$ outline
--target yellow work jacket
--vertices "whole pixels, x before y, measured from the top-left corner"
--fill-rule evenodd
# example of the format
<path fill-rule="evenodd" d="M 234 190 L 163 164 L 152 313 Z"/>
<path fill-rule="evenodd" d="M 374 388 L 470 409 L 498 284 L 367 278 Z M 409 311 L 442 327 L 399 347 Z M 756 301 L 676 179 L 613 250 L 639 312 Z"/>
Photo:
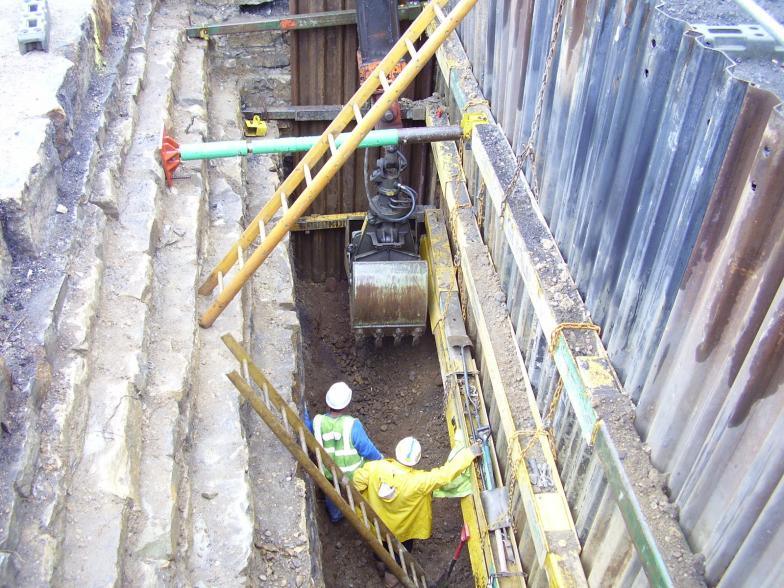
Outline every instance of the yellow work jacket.
<path fill-rule="evenodd" d="M 401 542 L 411 539 L 428 539 L 432 534 L 432 492 L 454 480 L 475 458 L 467 448 L 458 453 L 453 459 L 441 467 L 428 471 L 417 470 L 401 464 L 392 458 L 367 462 L 354 473 L 353 482 L 354 486 L 370 504 L 382 520 Z M 390 497 L 390 489 L 395 491 Z M 382 495 L 389 496 L 386 500 Z"/>

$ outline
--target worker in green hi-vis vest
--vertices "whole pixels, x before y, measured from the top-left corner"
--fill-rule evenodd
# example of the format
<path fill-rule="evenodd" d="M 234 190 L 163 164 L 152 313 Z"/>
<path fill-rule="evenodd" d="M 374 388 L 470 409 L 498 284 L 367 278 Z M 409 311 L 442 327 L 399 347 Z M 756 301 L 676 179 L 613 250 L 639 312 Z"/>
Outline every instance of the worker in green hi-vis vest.
<path fill-rule="evenodd" d="M 368 436 L 360 421 L 346 412 L 352 397 L 352 390 L 345 382 L 337 382 L 330 387 L 326 395 L 326 403 L 329 409 L 328 413 L 316 415 L 311 421 L 306 408 L 305 413 L 305 423 L 318 442 L 332 458 L 341 471 L 351 479 L 355 471 L 367 461 L 384 459 Z M 330 520 L 336 524 L 343 518 L 343 514 L 327 496 L 325 503 Z M 324 474 L 328 479 L 332 479 L 332 473 L 325 469 Z"/>

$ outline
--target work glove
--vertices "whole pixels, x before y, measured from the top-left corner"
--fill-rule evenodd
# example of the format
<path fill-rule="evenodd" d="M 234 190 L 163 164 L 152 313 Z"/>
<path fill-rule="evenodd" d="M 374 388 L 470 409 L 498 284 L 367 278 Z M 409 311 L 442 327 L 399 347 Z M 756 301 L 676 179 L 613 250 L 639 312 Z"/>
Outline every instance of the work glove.
<path fill-rule="evenodd" d="M 469 450 L 475 458 L 481 456 L 482 454 L 482 444 L 478 442 L 474 443 L 468 447 Z"/>

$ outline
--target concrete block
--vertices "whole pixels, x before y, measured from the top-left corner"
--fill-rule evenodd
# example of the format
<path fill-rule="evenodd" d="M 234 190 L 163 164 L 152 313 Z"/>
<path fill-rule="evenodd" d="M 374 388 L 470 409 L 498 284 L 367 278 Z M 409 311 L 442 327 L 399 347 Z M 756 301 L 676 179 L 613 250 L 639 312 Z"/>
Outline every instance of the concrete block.
<path fill-rule="evenodd" d="M 50 26 L 47 0 L 21 0 L 21 14 L 17 36 L 20 54 L 24 54 L 29 51 L 38 49 L 47 52 L 49 49 L 49 30 Z"/>

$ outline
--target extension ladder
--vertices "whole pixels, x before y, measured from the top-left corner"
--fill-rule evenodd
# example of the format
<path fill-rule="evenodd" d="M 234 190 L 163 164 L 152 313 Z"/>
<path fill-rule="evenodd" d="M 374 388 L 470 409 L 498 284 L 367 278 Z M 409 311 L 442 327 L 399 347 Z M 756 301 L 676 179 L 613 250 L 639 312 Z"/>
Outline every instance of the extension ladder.
<path fill-rule="evenodd" d="M 232 335 L 226 334 L 221 338 L 240 364 L 240 373 L 233 371 L 227 375 L 239 392 L 251 405 L 281 442 L 322 490 L 333 502 L 394 575 L 408 588 L 427 588 L 427 580 L 422 568 L 388 528 L 347 478 L 339 473 L 339 468 L 300 419 L 298 415 L 279 394 Z M 325 468 L 332 472 L 332 481 L 328 480 L 323 472 Z M 261 394 L 253 388 L 251 382 L 257 386 Z M 309 452 L 315 455 L 315 459 L 310 457 Z"/>
<path fill-rule="evenodd" d="M 199 289 L 199 294 L 208 295 L 218 286 L 220 292 L 198 322 L 203 327 L 210 327 L 247 281 L 296 223 L 357 148 L 360 142 L 381 119 L 390 106 L 398 99 L 450 34 L 473 7 L 478 0 L 461 0 L 447 16 L 441 8 L 448 0 L 432 0 L 422 11 L 395 45 L 341 111 L 253 220 Z M 426 30 L 429 24 L 436 19 L 440 23 L 419 50 L 413 44 Z M 392 72 L 407 53 L 411 59 L 393 81 L 388 81 L 386 72 Z M 342 132 L 353 119 L 357 124 L 340 147 L 336 146 L 335 137 Z M 383 92 L 363 117 L 361 109 L 381 85 Z M 284 214 L 267 234 L 265 225 L 282 206 Z M 290 206 L 288 200 L 304 180 L 306 187 Z M 316 175 L 312 171 L 329 149 L 330 155 Z M 260 243 L 248 257 L 248 250 L 260 235 Z M 228 278 L 227 274 L 236 265 L 238 270 Z"/>

